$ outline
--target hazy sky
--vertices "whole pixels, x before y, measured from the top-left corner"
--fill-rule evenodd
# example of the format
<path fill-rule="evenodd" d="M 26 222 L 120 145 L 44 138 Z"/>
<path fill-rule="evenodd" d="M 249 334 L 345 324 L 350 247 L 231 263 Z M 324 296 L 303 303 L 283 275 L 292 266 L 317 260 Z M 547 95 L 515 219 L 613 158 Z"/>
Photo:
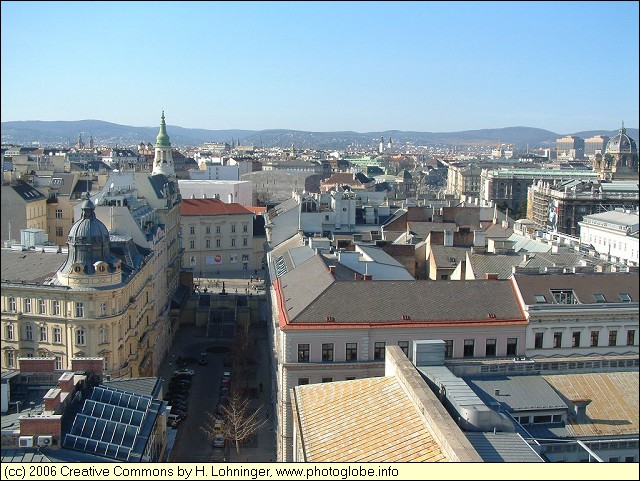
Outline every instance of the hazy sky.
<path fill-rule="evenodd" d="M 257 130 L 279 128 L 313 131 L 353 130 L 357 132 L 403 130 L 442 132 L 515 126 L 539 127 L 563 134 L 592 129 L 616 130 L 623 119 L 628 127 L 639 127 L 639 2 L 128 2 L 2 2 L 1 16 L 1 120 L 74 120 L 95 119 L 135 126 L 156 126 L 164 108 L 168 124 L 189 128 Z"/>

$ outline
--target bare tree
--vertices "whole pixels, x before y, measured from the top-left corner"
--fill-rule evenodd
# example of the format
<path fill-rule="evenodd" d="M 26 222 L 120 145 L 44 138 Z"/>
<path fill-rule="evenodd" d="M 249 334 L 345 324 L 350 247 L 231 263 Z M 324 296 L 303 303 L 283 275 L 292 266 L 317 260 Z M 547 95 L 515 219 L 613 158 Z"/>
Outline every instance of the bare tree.
<path fill-rule="evenodd" d="M 233 442 L 235 445 L 237 455 L 240 456 L 240 446 L 262 427 L 266 424 L 267 419 L 262 419 L 259 415 L 262 410 L 262 405 L 254 410 L 249 410 L 249 398 L 234 391 L 231 395 L 228 404 L 222 407 L 224 418 L 224 424 L 222 427 L 222 433 L 226 441 Z M 200 429 L 212 440 L 216 433 L 214 427 L 219 421 L 219 416 L 207 412 L 207 422 Z"/>

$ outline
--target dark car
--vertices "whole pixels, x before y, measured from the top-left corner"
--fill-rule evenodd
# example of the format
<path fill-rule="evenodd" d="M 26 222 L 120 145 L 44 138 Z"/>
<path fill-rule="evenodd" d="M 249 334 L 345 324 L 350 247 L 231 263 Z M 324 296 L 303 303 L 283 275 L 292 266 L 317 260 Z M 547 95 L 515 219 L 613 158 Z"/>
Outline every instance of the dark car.
<path fill-rule="evenodd" d="M 208 363 L 208 354 L 205 352 L 201 352 L 200 355 L 198 362 L 198 364 L 203 365 L 207 365 Z"/>

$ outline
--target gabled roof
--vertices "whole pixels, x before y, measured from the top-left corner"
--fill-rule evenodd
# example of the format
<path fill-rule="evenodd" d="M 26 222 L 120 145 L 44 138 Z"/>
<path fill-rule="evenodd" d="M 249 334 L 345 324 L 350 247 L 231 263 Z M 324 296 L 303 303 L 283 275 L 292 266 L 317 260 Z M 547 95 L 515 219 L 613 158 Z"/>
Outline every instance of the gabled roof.
<path fill-rule="evenodd" d="M 466 259 L 466 255 L 470 248 L 462 247 L 435 245 L 431 245 L 431 254 L 433 257 L 437 268 L 444 269 L 450 268 L 452 269 L 456 268 L 459 263 Z"/>
<path fill-rule="evenodd" d="M 13 189 L 23 200 L 27 202 L 31 202 L 41 200 L 46 197 L 34 187 L 29 184 L 21 180 L 11 186 Z"/>
<path fill-rule="evenodd" d="M 426 327 L 438 325 L 453 326 L 471 324 L 483 324 L 526 323 L 525 319 L 509 281 L 491 280 L 463 281 L 344 281 L 336 282 L 315 257 L 274 283 L 278 297 L 281 327 L 301 328 L 313 325 L 325 325 L 334 328 L 371 326 Z"/>

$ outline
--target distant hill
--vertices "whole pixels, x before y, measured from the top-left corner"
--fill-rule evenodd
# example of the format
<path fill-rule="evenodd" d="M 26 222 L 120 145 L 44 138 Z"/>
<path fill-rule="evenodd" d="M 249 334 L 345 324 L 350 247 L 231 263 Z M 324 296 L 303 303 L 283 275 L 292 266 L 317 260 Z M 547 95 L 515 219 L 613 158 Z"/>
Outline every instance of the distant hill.
<path fill-rule="evenodd" d="M 395 145 L 411 144 L 416 146 L 459 145 L 477 144 L 493 145 L 499 142 L 510 144 L 520 148 L 548 147 L 555 145 L 556 140 L 564 135 L 541 129 L 521 126 L 496 129 L 486 129 L 455 132 L 422 132 L 393 130 L 361 133 L 350 131 L 314 132 L 280 129 L 272 129 L 259 131 L 234 129 L 224 130 L 191 129 L 168 125 L 167 130 L 173 146 L 196 146 L 206 142 L 240 142 L 244 145 L 271 147 L 277 146 L 284 147 L 294 145 L 299 148 L 342 149 L 352 146 L 367 148 L 376 147 L 382 136 L 387 144 L 390 137 Z M 34 143 L 45 146 L 75 144 L 80 134 L 86 143 L 91 134 L 96 145 L 117 146 L 133 146 L 142 142 L 155 144 L 158 127 L 134 127 L 97 120 L 81 120 L 77 121 L 19 121 L 1 122 L 1 142 L 27 146 Z M 617 131 L 593 130 L 570 134 L 586 138 L 596 135 L 616 136 Z M 627 128 L 627 134 L 638 141 L 638 128 Z"/>

